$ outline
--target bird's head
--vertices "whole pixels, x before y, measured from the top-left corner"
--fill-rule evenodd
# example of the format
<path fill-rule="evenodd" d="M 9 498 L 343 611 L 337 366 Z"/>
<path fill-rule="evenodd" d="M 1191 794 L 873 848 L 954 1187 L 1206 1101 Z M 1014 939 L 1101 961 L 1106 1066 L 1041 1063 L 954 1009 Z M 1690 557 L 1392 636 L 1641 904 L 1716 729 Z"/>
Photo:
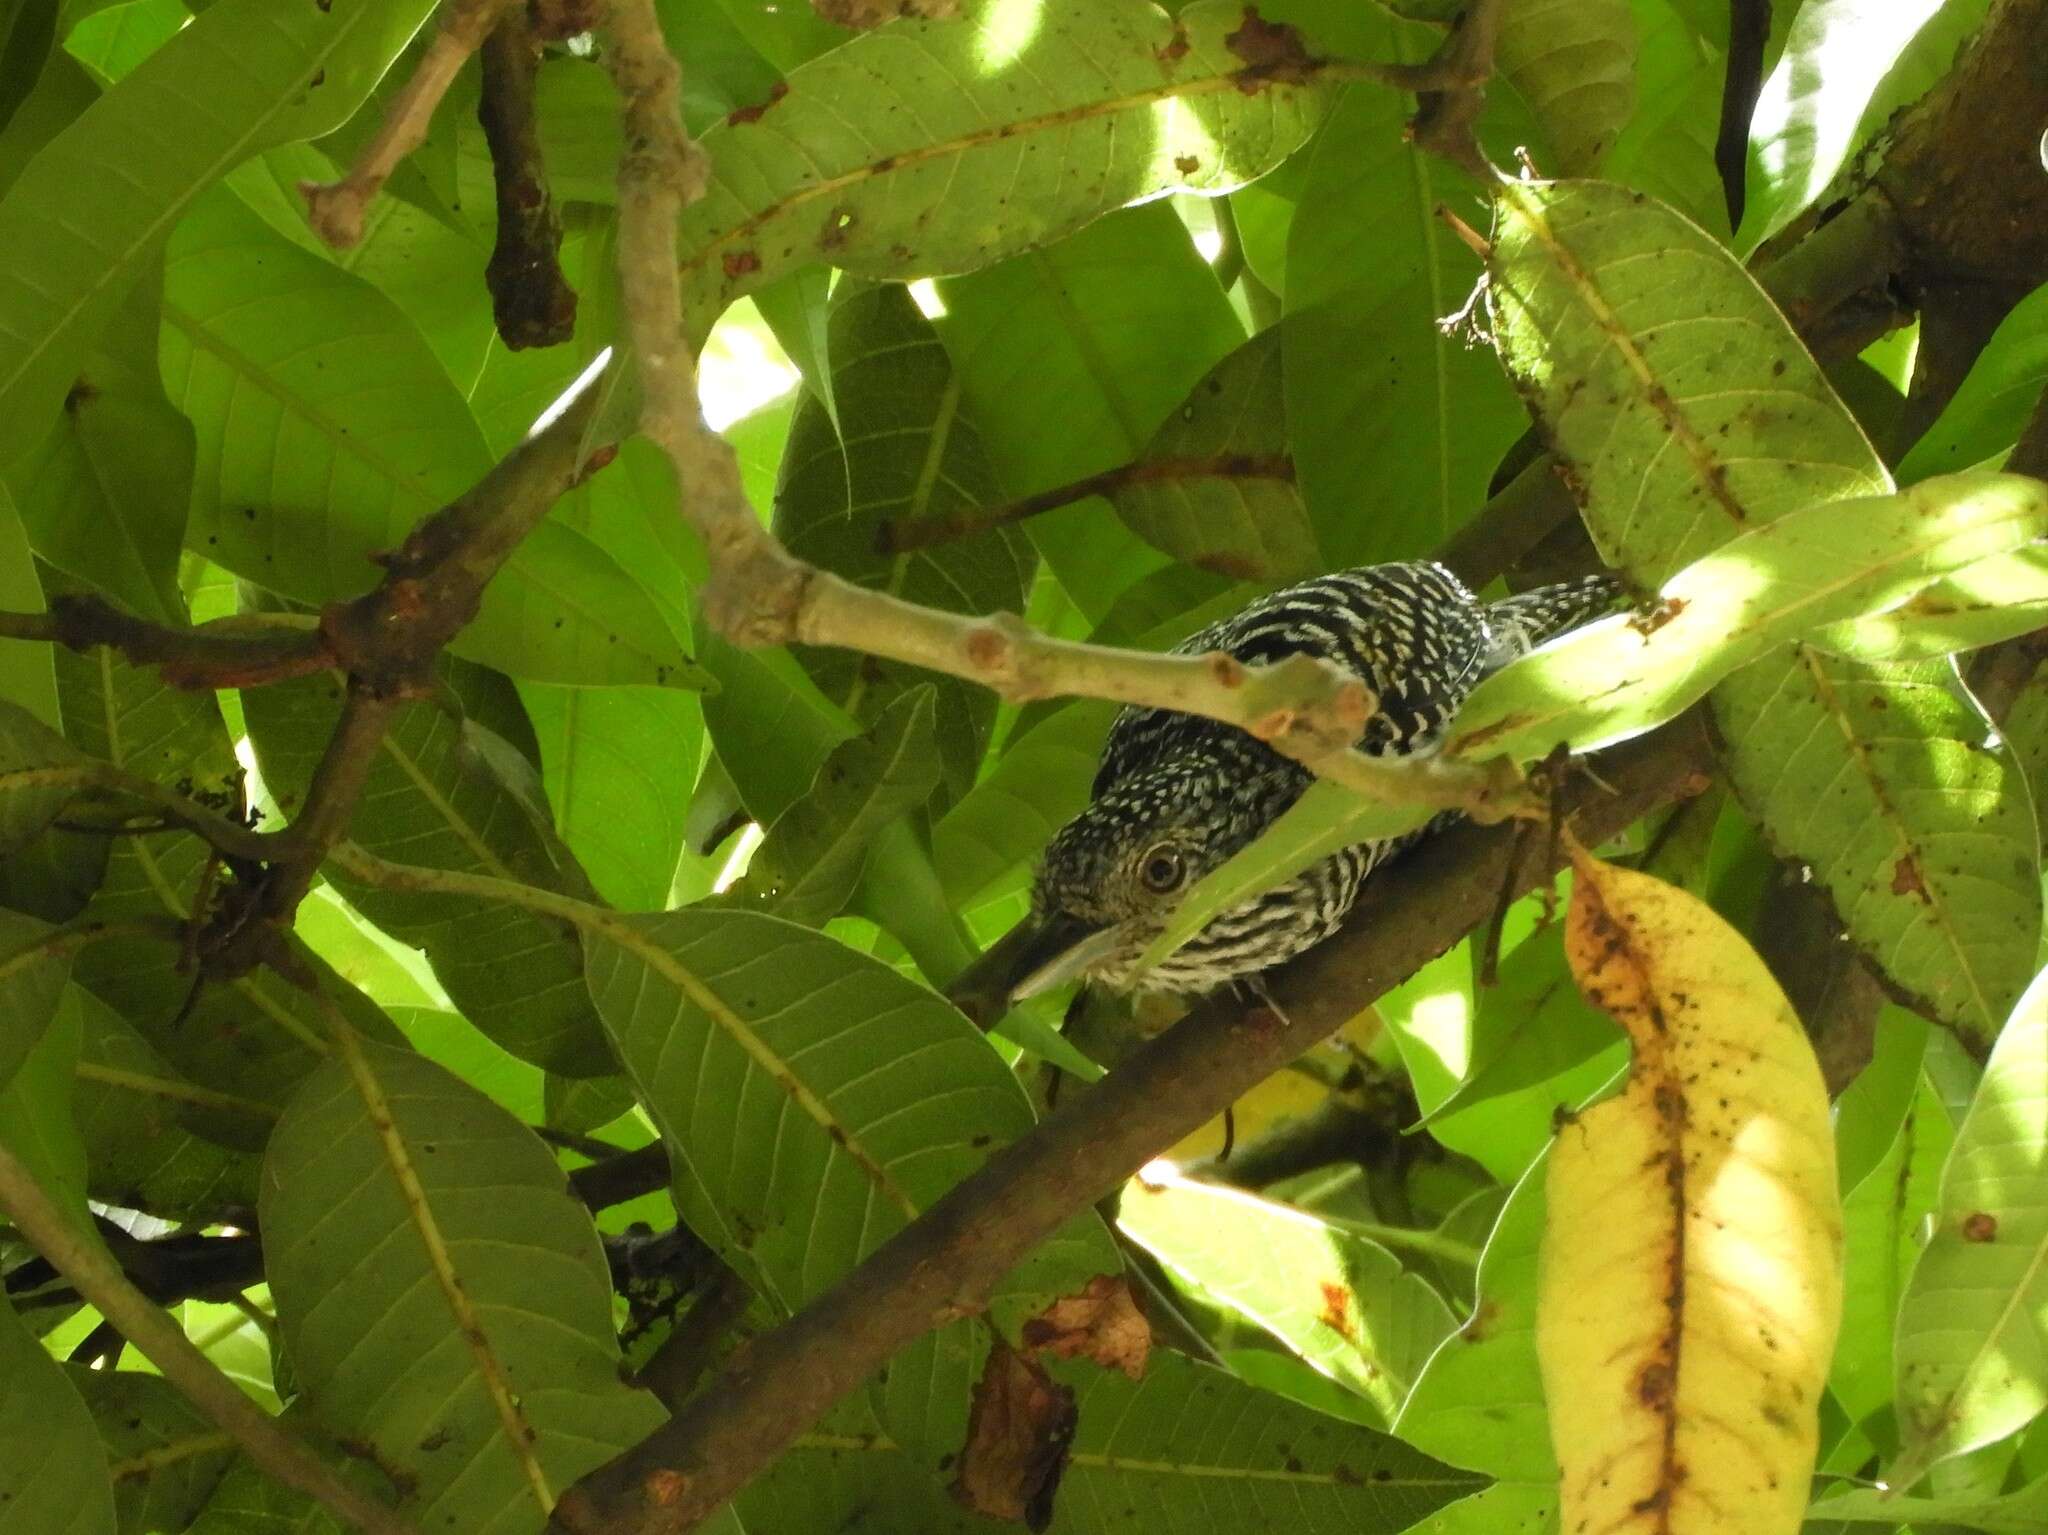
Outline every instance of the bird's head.
<path fill-rule="evenodd" d="M 1237 763 L 1179 762 L 1131 775 L 1103 792 L 1053 838 L 1039 864 L 1031 910 L 1012 959 L 1013 996 L 1021 999 L 1082 976 L 1122 989 L 1138 981 L 1137 962 L 1167 923 L 1186 892 L 1250 841 L 1300 793 L 1302 776 L 1290 763 L 1280 770 L 1246 775 Z M 1175 988 L 1200 983 L 1200 954 L 1207 928 L 1161 969 L 1143 978 L 1143 983 Z"/>

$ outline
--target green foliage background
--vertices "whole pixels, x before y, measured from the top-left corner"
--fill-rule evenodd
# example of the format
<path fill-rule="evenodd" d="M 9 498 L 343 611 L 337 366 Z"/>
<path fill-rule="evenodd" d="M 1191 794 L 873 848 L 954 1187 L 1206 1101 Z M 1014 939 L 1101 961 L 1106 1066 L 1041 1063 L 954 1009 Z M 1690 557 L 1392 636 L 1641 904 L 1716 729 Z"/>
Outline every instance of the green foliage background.
<path fill-rule="evenodd" d="M 2048 289 L 2011 310 L 1938 420 L 1911 442 L 1896 433 L 1911 337 L 1824 371 L 1743 268 L 1946 70 L 1985 0 L 1779 5 L 1737 231 L 1713 159 L 1728 17 L 1698 0 L 1511 0 L 1481 137 L 1496 162 L 1603 181 L 1529 182 L 1501 198 L 1403 138 L 1414 103 L 1344 65 L 1428 58 L 1448 4 L 1294 0 L 1260 6 L 1327 67 L 1245 79 L 1240 0 L 970 0 L 961 18 L 853 34 L 788 3 L 660 0 L 714 180 L 681 225 L 686 319 L 705 347 L 705 405 L 738 450 L 757 509 L 792 550 L 864 585 L 959 612 L 1018 611 L 1054 636 L 1155 648 L 1301 574 L 1436 550 L 1518 472 L 1532 411 L 1573 479 L 1605 561 L 1700 608 L 1648 638 L 1615 623 L 1489 682 L 1446 749 L 1475 761 L 1624 739 L 1708 696 L 1726 781 L 1625 839 L 1650 867 L 1761 936 L 1808 879 L 1887 987 L 1873 1057 L 1838 1106 L 1850 1296 L 1810 1528 L 2048 1529 L 2046 1116 L 2037 1063 L 2040 833 L 2029 776 L 2048 758 L 2048 683 L 2029 678 L 1994 733 L 1951 658 L 2035 630 L 2048 603 L 2048 505 L 1996 468 L 2048 378 Z M 233 1377 L 434 1531 L 539 1531 L 548 1501 L 663 1415 L 617 1368 L 658 1348 L 678 1310 L 629 1314 L 617 1265 L 634 1223 L 683 1228 L 690 1285 L 728 1265 L 746 1284 L 743 1336 L 813 1299 L 1041 1114 L 1045 1063 L 1099 1070 L 1038 1006 L 984 1037 L 941 992 L 1025 911 L 1033 857 L 1085 798 L 1110 708 L 1086 699 L 1007 706 L 959 681 L 839 652 L 736 649 L 698 621 L 704 558 L 676 517 L 670 473 L 614 404 L 594 433 L 618 454 L 559 501 L 384 741 L 340 856 L 300 911 L 291 948 L 365 1043 L 338 1053 L 316 1007 L 269 970 L 196 993 L 164 929 L 204 913 L 213 874 L 195 837 L 93 833 L 133 804 L 50 785 L 86 757 L 186 794 L 251 795 L 266 828 L 291 820 L 338 713 L 336 681 L 189 693 L 113 656 L 0 639 L 0 1139 L 83 1219 L 87 1202 L 133 1238 L 262 1231 L 262 1264 L 224 1295 L 178 1299 L 185 1330 Z M 427 0 L 0 0 L 0 609 L 91 590 L 152 621 L 290 626 L 374 583 L 369 557 L 474 483 L 615 340 L 617 97 L 589 37 L 546 52 L 536 110 L 580 318 L 566 345 L 507 351 L 481 279 L 496 215 L 472 65 L 347 252 L 312 237 L 295 187 L 341 174 L 422 49 Z M 1099 1272 L 1140 1274 L 1196 1341 L 1136 1382 L 1062 1363 L 1080 1418 L 1052 1530 L 1541 1532 L 1557 1522 L 1531 1316 L 1549 1131 L 1620 1069 L 1616 1035 L 1571 992 L 1556 931 L 1532 899 L 1510 911 L 1496 988 L 1461 944 L 1380 1002 L 1380 1042 L 1303 1068 L 1407 1084 L 1425 1132 L 1384 1166 L 1316 1171 L 1248 1195 L 1182 1182 L 1111 1219 L 1083 1210 L 999 1289 L 986 1316 L 949 1321 L 818 1426 L 719 1518 L 728 1532 L 935 1531 L 979 1525 L 943 1495 L 991 1343 Z M 328 1516 L 268 1483 L 0 1229 L 0 1533 L 325 1530 Z M 1389 817 L 1325 785 L 1196 896 L 1183 926 Z M 1026 521 L 895 556 L 877 552 L 881 524 L 971 515 L 1133 464 L 1149 470 Z M 560 1173 L 660 1141 L 673 1186 L 592 1212 Z M 2019 1182 L 1997 1252 L 1931 1235 L 2002 1179 Z M 506 900 L 380 884 L 377 859 L 526 889 Z M 1908 1500 L 1856 1490 L 1904 1449 L 1940 1464 Z M 1444 214 L 1492 237 L 1485 269 Z"/>

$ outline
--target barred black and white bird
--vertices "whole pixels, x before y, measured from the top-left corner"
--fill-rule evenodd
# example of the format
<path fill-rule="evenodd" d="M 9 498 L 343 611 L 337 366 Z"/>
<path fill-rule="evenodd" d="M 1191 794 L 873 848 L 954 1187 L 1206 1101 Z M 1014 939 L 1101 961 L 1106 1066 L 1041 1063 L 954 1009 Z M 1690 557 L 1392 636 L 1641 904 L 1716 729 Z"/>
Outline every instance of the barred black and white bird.
<path fill-rule="evenodd" d="M 1308 949 L 1337 930 L 1372 868 L 1425 833 L 1346 848 L 1286 884 L 1220 914 L 1164 963 L 1140 976 L 1137 963 L 1187 889 L 1253 840 L 1298 799 L 1312 778 L 1305 768 L 1233 726 L 1164 710 L 1128 707 L 1113 722 L 1087 808 L 1053 838 L 1038 868 L 1028 929 L 1008 951 L 1018 999 L 1080 976 L 1115 987 L 1198 992 L 1263 971 Z M 1245 662 L 1271 662 L 1302 651 L 1333 661 L 1368 683 L 1380 700 L 1357 745 L 1371 755 L 1404 755 L 1429 751 L 1476 682 L 1517 656 L 1613 607 L 1620 590 L 1611 577 L 1595 576 L 1484 604 L 1444 567 L 1429 563 L 1396 563 L 1336 572 L 1272 593 L 1174 647 L 1181 654 L 1224 651 Z"/>

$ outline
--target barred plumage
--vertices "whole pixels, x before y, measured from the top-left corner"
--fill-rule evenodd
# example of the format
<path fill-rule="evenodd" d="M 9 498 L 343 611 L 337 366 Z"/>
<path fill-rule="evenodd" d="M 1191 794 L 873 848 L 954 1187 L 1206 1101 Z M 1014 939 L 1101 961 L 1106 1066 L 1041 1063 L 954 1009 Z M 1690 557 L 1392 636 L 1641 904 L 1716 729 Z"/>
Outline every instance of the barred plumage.
<path fill-rule="evenodd" d="M 1122 711 L 1107 737 L 1089 807 L 1056 835 L 1040 863 L 1032 911 L 1039 933 L 1021 966 L 1020 994 L 1077 974 L 1113 985 L 1196 992 L 1270 968 L 1335 932 L 1373 867 L 1420 835 L 1346 848 L 1287 884 L 1217 916 L 1170 960 L 1140 978 L 1135 964 L 1187 888 L 1253 840 L 1299 797 L 1311 778 L 1303 767 L 1232 726 L 1163 710 Z M 1187 655 L 1222 650 L 1248 662 L 1271 662 L 1302 651 L 1334 661 L 1370 684 L 1381 703 L 1357 744 L 1367 753 L 1399 755 L 1429 750 L 1476 682 L 1520 654 L 1613 606 L 1619 588 L 1605 576 L 1540 589 L 1491 604 L 1481 603 L 1451 572 L 1431 563 L 1400 563 L 1335 572 L 1268 595 L 1174 647 Z"/>

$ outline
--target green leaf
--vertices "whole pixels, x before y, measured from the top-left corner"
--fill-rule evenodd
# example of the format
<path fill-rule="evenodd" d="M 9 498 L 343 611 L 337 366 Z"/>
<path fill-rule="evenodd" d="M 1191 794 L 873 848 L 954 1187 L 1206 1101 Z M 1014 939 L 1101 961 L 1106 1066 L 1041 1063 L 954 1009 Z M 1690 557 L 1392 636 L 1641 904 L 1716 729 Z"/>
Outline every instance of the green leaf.
<path fill-rule="evenodd" d="M 810 791 L 773 822 L 743 881 L 731 892 L 736 901 L 808 926 L 819 926 L 845 909 L 861 880 L 873 842 L 887 826 L 926 801 L 938 785 L 939 769 L 934 724 L 934 688 L 927 684 L 896 696 L 862 737 L 840 744 L 826 760 Z"/>
<path fill-rule="evenodd" d="M 90 583 L 143 618 L 179 625 L 186 617 L 175 579 L 193 483 L 193 428 L 166 400 L 157 364 L 162 273 L 153 269 L 137 283 L 97 344 L 90 350 L 49 435 L 9 469 L 7 477 L 32 543 L 41 556 L 71 576 Z"/>
<path fill-rule="evenodd" d="M 1316 539 L 1295 486 L 1288 446 L 1282 388 L 1280 330 L 1262 331 L 1217 364 L 1154 434 L 1138 459 L 1134 473 L 1117 487 L 1111 498 L 1126 526 L 1176 560 L 1243 580 L 1282 583 L 1322 569 Z"/>
<path fill-rule="evenodd" d="M 945 1001 L 884 965 L 806 928 L 755 913 L 694 910 L 610 919 L 585 933 L 590 988 L 627 1070 L 669 1147 L 677 1207 L 692 1228 L 781 1307 L 792 1310 L 828 1287 L 982 1161 L 985 1149 L 1023 1135 L 1033 1120 L 1022 1090 L 985 1039 Z M 1119 1263 L 1093 1212 L 1084 1212 L 998 1288 L 997 1315 L 1010 1322 Z"/>
<path fill-rule="evenodd" d="M 68 981 L 70 966 L 70 946 L 64 935 L 32 917 L 0 907 L 0 1087 L 4 1087 L 38 1043 L 51 1022 Z"/>
<path fill-rule="evenodd" d="M 1888 1479 L 1907 1488 L 1932 1464 L 2002 1438 L 2027 1424 L 2048 1405 L 2048 1195 L 2039 1174 L 2048 1147 L 2048 978 L 2037 977 L 2016 1006 L 1994 1049 L 1944 1170 L 1933 1238 L 1913 1272 L 1899 1316 L 1896 1344 L 1896 1403 L 1901 1431 L 1901 1454 Z"/>
<path fill-rule="evenodd" d="M 391 302 L 366 283 L 276 237 L 224 188 L 202 199 L 172 240 L 167 276 L 163 365 L 171 393 L 199 431 L 199 458 L 189 542 L 207 557 L 267 589 L 307 603 L 351 596 L 373 585 L 372 552 L 396 546 L 418 521 L 468 490 L 490 467 L 490 456 L 468 407 L 418 333 Z M 545 682 L 695 685 L 702 679 L 653 603 L 602 548 L 554 519 L 531 533 L 486 590 L 480 614 L 453 643 L 454 651 L 516 675 Z"/>
<path fill-rule="evenodd" d="M 879 553 L 876 533 L 886 520 L 913 523 L 967 513 L 997 498 L 995 480 L 961 382 L 931 326 L 903 288 L 843 282 L 833 296 L 829 319 L 831 365 L 841 431 L 835 433 L 826 407 L 808 393 L 799 401 L 783 457 L 772 526 L 792 553 L 856 583 L 927 606 L 974 614 L 1022 608 L 1030 573 L 1029 542 L 1011 529 L 894 556 Z M 910 689 L 932 686 L 925 671 L 839 649 L 799 649 L 795 654 L 823 692 L 863 726 L 875 723 L 882 709 Z M 948 679 L 936 685 L 936 726 L 948 782 L 958 791 L 970 784 L 995 714 L 996 700 L 988 691 Z"/>
<path fill-rule="evenodd" d="M 2008 748 L 1990 748 L 1981 714 L 1956 694 L 1953 673 L 1945 662 L 1873 668 L 1800 649 L 1788 664 L 1772 660 L 1739 671 L 1719 686 L 1712 701 L 1732 786 L 1779 854 L 1808 864 L 1857 943 L 1896 985 L 1975 1040 L 1989 1042 L 2030 978 L 2042 921 L 2039 837 L 2028 789 Z"/>
<path fill-rule="evenodd" d="M 408 703 L 385 733 L 351 820 L 351 835 L 367 851 L 402 863 L 517 880 L 580 896 L 589 890 L 581 871 L 551 833 L 542 792 L 529 767 L 498 739 L 439 700 Z M 544 1068 L 582 1077 L 614 1069 L 582 983 L 580 950 L 562 926 L 513 907 L 438 894 L 390 891 L 336 879 L 339 890 L 370 920 L 401 941 L 424 950 L 449 998 L 476 1027 L 513 1054 Z M 341 684 L 326 676 L 251 690 L 243 706 L 266 782 L 283 807 L 299 806 L 340 713 Z"/>
<path fill-rule="evenodd" d="M 73 1072 L 79 1053 L 80 1029 L 76 1017 L 62 1014 L 0 1091 L 0 1145 L 5 1145 L 65 1216 L 96 1244 L 100 1241 L 87 1202 L 87 1161 L 72 1113 Z M 0 1372 L 0 1383 L 10 1377 Z"/>
<path fill-rule="evenodd" d="M 1988 1498 L 1966 1496 L 1900 1496 L 1891 1488 L 1855 1488 L 1818 1499 L 1808 1508 L 1809 1528 L 1823 1527 L 1819 1521 L 1839 1521 L 1845 1524 L 1909 1525 L 1920 1530 L 1953 1529 L 1979 1535 L 2048 1535 L 2048 1478 L 2039 1478 L 2003 1496 Z"/>
<path fill-rule="evenodd" d="M 1343 98 L 1315 144 L 1288 239 L 1284 369 L 1287 411 L 1300 487 L 1325 558 L 1337 568 L 1420 556 L 1437 545 L 1484 501 L 1491 468 L 1527 423 L 1493 358 L 1440 326 L 1470 295 L 1480 275 L 1471 253 L 1436 211 L 1441 204 L 1470 222 L 1482 217 L 1483 192 L 1469 177 L 1405 142 L 1408 98 L 1356 87 Z M 1431 29 L 1381 18 L 1379 56 L 1412 63 L 1429 57 L 1442 36 Z"/>
<path fill-rule="evenodd" d="M 1899 465 L 1899 479 L 1908 483 L 1933 474 L 1999 460 L 2012 447 L 2048 380 L 2048 286 L 2043 286 L 2012 307 L 1973 362 L 1968 373 L 1932 427 L 1911 448 Z"/>
<path fill-rule="evenodd" d="M 1549 1146 L 1558 1112 L 1578 1109 L 1604 1090 L 1627 1065 L 1628 1049 L 1612 1020 L 1587 1004 L 1573 980 L 1563 952 L 1561 925 L 1551 924 L 1522 941 L 1500 962 L 1497 985 L 1477 990 L 1463 1078 L 1442 1100 L 1426 1106 L 1425 1124 L 1440 1142 L 1475 1159 L 1506 1184 L 1517 1180 Z"/>
<path fill-rule="evenodd" d="M 1559 175 L 1584 175 L 1597 168 L 1634 112 L 1637 24 L 1629 0 L 1520 0 L 1503 13 L 1497 44 L 1497 61 L 1503 79 L 1525 100 L 1537 119 L 1556 163 L 1542 168 Z"/>
<path fill-rule="evenodd" d="M 1729 253 L 1671 210 L 1624 188 L 1600 182 L 1504 183 L 1499 190 L 1490 297 L 1502 360 L 1547 429 L 1551 447 L 1572 478 L 1594 540 L 1605 561 L 1652 588 L 1745 529 L 1814 503 L 1893 489 L 1869 442 L 1770 301 Z"/>
<path fill-rule="evenodd" d="M 1232 1189 L 1147 1171 L 1124 1189 L 1117 1224 L 1177 1276 L 1247 1318 L 1372 1405 L 1382 1428 L 1394 1420 L 1425 1361 L 1454 1326 L 1448 1306 L 1421 1277 L 1406 1272 L 1389 1250 L 1302 1210 Z"/>
<path fill-rule="evenodd" d="M 685 694 L 655 689 L 567 689 L 525 683 L 519 690 L 539 740 L 544 782 L 558 831 L 605 900 L 623 909 L 659 909 L 666 904 L 683 843 L 684 822 L 702 751 L 704 728 L 699 701 Z"/>
<path fill-rule="evenodd" d="M 1650 193 L 1720 239 L 1727 234 L 1728 213 L 1724 189 L 1715 163 L 1716 133 L 1726 72 L 1702 65 L 1709 58 L 1692 27 L 1668 0 L 1638 0 L 1637 23 L 1641 36 L 1636 65 L 1636 109 L 1607 156 L 1604 175 L 1609 179 Z"/>
<path fill-rule="evenodd" d="M 411 1053 L 355 1041 L 307 1080 L 281 1120 L 266 1158 L 260 1211 L 267 1271 L 294 1373 L 307 1403 L 331 1433 L 363 1444 L 379 1466 L 411 1487 L 407 1512 L 421 1526 L 458 1532 L 534 1526 L 568 1484 L 652 1430 L 663 1418 L 654 1400 L 621 1384 L 608 1277 L 591 1218 L 571 1197 L 551 1154 L 529 1131 L 461 1081 Z"/>
<path fill-rule="evenodd" d="M 1897 495 L 1815 505 L 1752 529 L 1697 560 L 1665 582 L 1647 615 L 1614 616 L 1577 631 L 1481 682 L 1462 707 L 1443 749 L 1451 756 L 1477 757 L 1499 753 L 1527 762 L 1566 742 L 1576 751 L 1593 751 L 1670 719 L 1707 693 L 1722 677 L 1815 626 L 1889 607 L 1941 575 L 2017 549 L 2048 531 L 2048 486 L 2023 477 L 1965 474 L 1934 479 Z"/>
<path fill-rule="evenodd" d="M 1215 278 L 1171 208 L 1161 203 L 1104 218 L 1053 246 L 937 285 L 946 313 L 935 323 L 962 379 L 964 404 L 974 413 L 1002 487 L 1015 497 L 1049 490 L 1131 461 L 1205 373 L 1241 342 L 1244 335 Z M 1124 587 L 1164 562 L 1092 499 L 1031 519 L 1025 528 L 1069 595 L 1092 622 L 1101 618 Z"/>
<path fill-rule="evenodd" d="M 681 240 L 686 309 L 700 325 L 730 302 L 801 265 L 823 261 L 860 276 L 885 278 L 974 269 L 1057 238 L 1118 207 L 1174 190 L 1226 191 L 1270 169 L 1306 139 L 1327 106 L 1328 92 L 1313 61 L 1297 71 L 1259 71 L 1240 4 L 1199 0 L 1173 19 L 1144 0 L 1051 0 L 1020 25 L 1016 13 L 995 12 L 971 27 L 915 22 L 867 34 L 788 72 L 788 95 L 705 133 L 703 143 L 715 169 L 709 189 L 684 215 Z M 984 217 L 990 197 L 1006 197 L 1003 219 Z M 856 99 L 868 105 L 856 119 L 840 109 Z"/>
<path fill-rule="evenodd" d="M 741 793 L 747 812 L 760 824 L 769 824 L 806 792 L 832 749 L 860 733 L 842 709 L 823 694 L 787 649 L 744 650 L 707 631 L 700 637 L 699 656 L 720 686 L 702 699 L 705 717 L 720 759 Z"/>
<path fill-rule="evenodd" d="M 1140 1383 L 1109 1371 L 1062 1368 L 1057 1372 L 1075 1384 L 1080 1423 L 1061 1491 L 1061 1511 L 1071 1511 L 1077 1532 L 1105 1532 L 1130 1526 L 1118 1513 L 1136 1506 L 1166 1529 L 1294 1530 L 1303 1535 L 1389 1535 L 1409 1529 L 1449 1502 L 1478 1490 L 1483 1483 L 1366 1427 L 1346 1424 L 1247 1386 L 1221 1371 L 1162 1350 L 1155 1352 Z"/>
<path fill-rule="evenodd" d="M 236 1150 L 194 1132 L 194 1126 L 220 1134 L 220 1118 L 231 1115 L 242 1121 L 241 1133 L 222 1135 L 243 1148 L 261 1147 L 280 1110 L 272 1103 L 204 1088 L 180 1072 L 145 1037 L 92 993 L 74 985 L 66 992 L 61 1017 L 75 1018 L 82 1032 L 71 1107 L 88 1160 L 90 1195 L 100 1202 L 199 1225 L 246 1220 L 255 1207 L 260 1159 L 251 1149 Z M 279 1101 L 306 1068 L 301 1066 L 273 1096 Z"/>
<path fill-rule="evenodd" d="M 433 7 L 424 0 L 349 0 L 279 9 L 272 0 L 221 0 L 110 90 L 43 148 L 0 204 L 0 247 L 14 253 L 0 279 L 0 464 L 9 463 L 47 431 L 94 338 L 122 300 L 140 266 L 199 194 L 240 161 L 273 145 L 316 136 L 349 116 Z"/>
<path fill-rule="evenodd" d="M 1907 1285 L 1923 1246 L 1923 1230 L 1935 1212 L 1941 1171 L 1955 1141 L 1955 1130 L 1932 1087 L 1922 1077 L 1915 1098 L 1881 1161 L 1843 1197 L 1844 1261 L 1841 1339 L 1830 1371 L 1829 1389 L 1852 1423 L 1861 1424 L 1891 1403 L 1893 1372 L 1893 1331 Z"/>
<path fill-rule="evenodd" d="M 933 827 L 933 852 L 949 901 L 957 909 L 988 891 L 998 880 L 1027 871 L 1054 832 L 1086 806 L 1100 750 L 1117 707 L 1107 703 L 1084 700 L 1065 704 L 1010 739 L 992 769 L 967 796 L 955 803 Z"/>
<path fill-rule="evenodd" d="M 2048 624 L 2048 550 L 2036 545 L 1980 562 L 1932 584 L 1901 605 L 1880 614 L 1828 626 L 1808 636 L 1814 649 L 1863 660 L 1923 660 L 1986 646 L 2032 632 Z"/>
<path fill-rule="evenodd" d="M 4 1297 L 0 1297 L 0 1440 L 8 1451 L 0 1460 L 0 1535 L 115 1535 L 117 1524 L 106 1455 L 91 1417 L 65 1370 L 24 1326 Z"/>
<path fill-rule="evenodd" d="M 1945 0 L 1809 0 L 1796 10 L 1782 55 L 1761 88 L 1751 121 L 1751 171 L 1741 247 L 1750 250 L 1780 230 L 1820 195 L 1850 158 L 1864 111 L 1886 73 Z"/>
<path fill-rule="evenodd" d="M 56 770 L 70 769 L 79 763 L 82 755 L 58 734 L 18 704 L 0 698 L 0 851 L 12 851 L 41 833 L 78 791 L 75 785 L 54 779 Z"/>
<path fill-rule="evenodd" d="M 18 707 L 43 724 L 54 727 L 61 721 L 48 647 L 37 641 L 0 640 L 0 705 Z M 23 523 L 4 482 L 0 482 L 0 609 L 14 612 L 41 613 L 46 607 Z M 0 825 L 4 825 L 4 812 L 0 812 Z"/>
<path fill-rule="evenodd" d="M 1554 1485 L 1557 1477 L 1534 1338 L 1538 1261 L 1545 1216 L 1546 1161 L 1540 1159 L 1519 1179 L 1484 1249 L 1477 1277 L 1478 1298 L 1471 1319 L 1439 1346 L 1412 1389 L 1394 1430 L 1402 1439 L 1426 1451 L 1506 1480 Z"/>
<path fill-rule="evenodd" d="M 73 1367 L 64 1372 L 90 1411 L 112 1466 L 116 1526 L 122 1535 L 147 1535 L 155 1530 L 183 1530 L 206 1501 L 237 1452 L 232 1438 L 219 1430 L 161 1376 L 134 1370 L 95 1370 Z"/>

